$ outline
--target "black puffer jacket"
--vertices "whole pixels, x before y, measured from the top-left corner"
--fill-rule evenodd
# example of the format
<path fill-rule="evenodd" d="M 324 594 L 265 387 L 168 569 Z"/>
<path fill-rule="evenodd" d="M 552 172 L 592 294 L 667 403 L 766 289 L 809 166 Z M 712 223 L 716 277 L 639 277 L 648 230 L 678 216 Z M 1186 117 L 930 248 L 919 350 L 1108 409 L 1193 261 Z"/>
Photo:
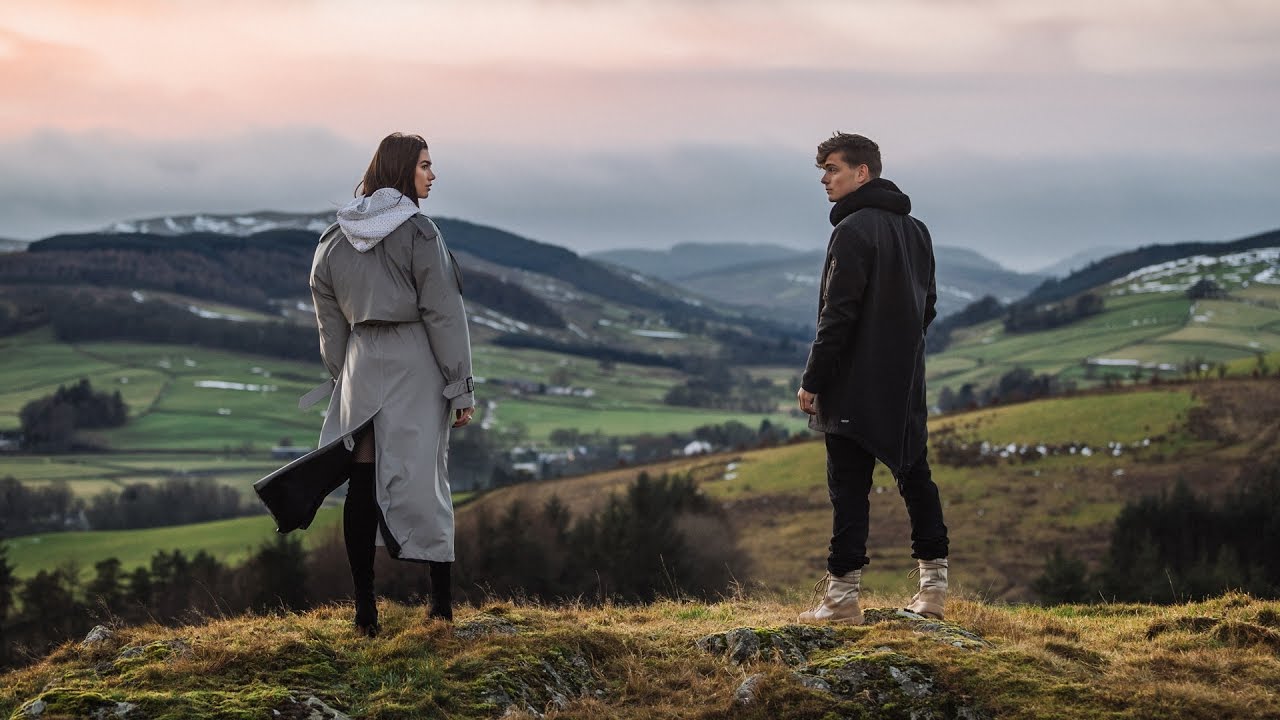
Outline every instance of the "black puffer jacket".
<path fill-rule="evenodd" d="M 910 199 L 891 182 L 877 177 L 837 202 L 831 212 L 832 232 L 823 269 L 817 330 L 802 380 L 802 388 L 817 395 L 817 414 L 810 419 L 811 429 L 853 437 L 899 477 L 921 457 L 927 441 L 924 365 L 924 332 L 937 313 L 934 257 L 930 236 L 924 224 L 910 216 Z"/>

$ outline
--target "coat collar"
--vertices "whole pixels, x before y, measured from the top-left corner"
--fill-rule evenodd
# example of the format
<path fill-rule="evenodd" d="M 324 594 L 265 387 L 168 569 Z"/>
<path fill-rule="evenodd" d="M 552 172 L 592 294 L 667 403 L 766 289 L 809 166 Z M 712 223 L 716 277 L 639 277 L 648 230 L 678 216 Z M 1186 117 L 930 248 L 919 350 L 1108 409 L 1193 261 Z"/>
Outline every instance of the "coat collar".
<path fill-rule="evenodd" d="M 837 201 L 830 211 L 830 221 L 833 227 L 858 210 L 866 208 L 877 208 L 901 215 L 909 214 L 911 209 L 910 199 L 893 182 L 883 178 L 874 178 L 856 190 Z"/>

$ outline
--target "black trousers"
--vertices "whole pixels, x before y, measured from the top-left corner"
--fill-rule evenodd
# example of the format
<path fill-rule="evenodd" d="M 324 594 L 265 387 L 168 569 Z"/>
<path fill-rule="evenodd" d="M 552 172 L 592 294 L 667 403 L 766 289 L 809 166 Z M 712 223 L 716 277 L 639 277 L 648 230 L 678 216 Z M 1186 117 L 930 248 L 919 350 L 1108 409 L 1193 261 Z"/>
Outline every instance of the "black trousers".
<path fill-rule="evenodd" d="M 833 527 L 828 559 L 828 571 L 835 576 L 862 568 L 870 561 L 865 552 L 869 528 L 869 501 L 875 458 L 853 438 L 827 433 L 826 437 L 828 490 L 833 507 Z M 948 557 L 948 538 L 937 487 L 932 478 L 926 453 L 903 476 L 897 478 L 898 490 L 905 501 L 911 523 L 912 557 L 920 559 L 934 559 Z"/>

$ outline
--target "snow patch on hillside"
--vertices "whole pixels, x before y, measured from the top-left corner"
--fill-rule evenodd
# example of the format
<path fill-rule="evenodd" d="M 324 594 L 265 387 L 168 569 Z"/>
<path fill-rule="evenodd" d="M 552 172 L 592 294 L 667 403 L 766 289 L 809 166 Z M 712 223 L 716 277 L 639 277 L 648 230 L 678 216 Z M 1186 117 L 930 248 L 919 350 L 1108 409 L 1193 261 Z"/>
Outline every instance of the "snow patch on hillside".
<path fill-rule="evenodd" d="M 1221 283 L 1245 286 L 1251 281 L 1266 283 L 1280 284 L 1280 277 L 1276 277 L 1280 264 L 1280 247 L 1258 249 L 1218 256 L 1194 255 L 1141 268 L 1111 282 L 1112 292 L 1121 293 L 1183 292 L 1204 277 L 1209 277 Z M 1245 275 L 1252 275 L 1251 280 L 1246 280 Z"/>
<path fill-rule="evenodd" d="M 202 214 L 179 216 L 169 216 L 116 222 L 104 229 L 104 233 L 137 233 L 169 236 L 189 233 L 202 232 L 236 236 L 246 236 L 270 230 L 302 230 L 319 234 L 333 222 L 334 213 L 298 214 L 271 212 L 264 213 L 224 215 Z"/>

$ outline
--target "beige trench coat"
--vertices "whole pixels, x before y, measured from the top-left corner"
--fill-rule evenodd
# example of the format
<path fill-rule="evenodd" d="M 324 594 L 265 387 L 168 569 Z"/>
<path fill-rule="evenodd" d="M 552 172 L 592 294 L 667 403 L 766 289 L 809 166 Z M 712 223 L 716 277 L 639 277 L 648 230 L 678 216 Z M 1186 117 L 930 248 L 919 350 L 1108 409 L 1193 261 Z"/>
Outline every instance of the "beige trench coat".
<path fill-rule="evenodd" d="M 322 359 L 333 380 L 309 394 L 301 405 L 323 396 L 329 386 L 333 387 L 320 438 L 320 448 L 254 484 L 283 531 L 308 526 L 321 499 L 344 481 L 356 432 L 371 423 L 376 441 L 376 496 L 382 519 L 378 541 L 400 560 L 454 561 L 454 520 L 447 466 L 449 432 L 454 410 L 473 406 L 471 353 L 459 271 L 435 223 L 417 214 L 391 232 L 369 252 L 357 252 L 336 224 L 324 232 L 317 247 L 311 273 L 311 287 L 319 328 Z"/>

